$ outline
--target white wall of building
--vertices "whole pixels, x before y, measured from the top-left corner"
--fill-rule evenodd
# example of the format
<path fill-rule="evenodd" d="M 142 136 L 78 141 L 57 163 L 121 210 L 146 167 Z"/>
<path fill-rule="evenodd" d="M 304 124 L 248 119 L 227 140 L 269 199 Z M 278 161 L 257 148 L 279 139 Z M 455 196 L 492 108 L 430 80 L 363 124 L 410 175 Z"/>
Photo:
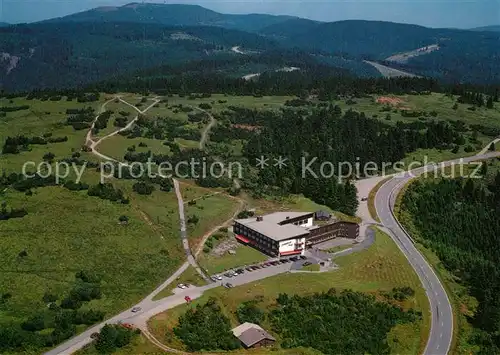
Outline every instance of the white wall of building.
<path fill-rule="evenodd" d="M 303 254 L 305 249 L 305 237 L 303 238 L 290 239 L 288 240 L 279 242 L 279 252 L 281 253 L 294 251 L 298 249 L 302 250 L 301 254 Z"/>

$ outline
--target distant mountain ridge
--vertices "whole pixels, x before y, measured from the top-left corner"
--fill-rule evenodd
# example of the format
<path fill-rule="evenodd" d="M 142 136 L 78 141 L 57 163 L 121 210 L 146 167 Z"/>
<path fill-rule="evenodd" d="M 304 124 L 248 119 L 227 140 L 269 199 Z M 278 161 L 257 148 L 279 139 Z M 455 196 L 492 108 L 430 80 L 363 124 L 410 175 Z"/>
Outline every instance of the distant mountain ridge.
<path fill-rule="evenodd" d="M 123 6 L 115 7 L 110 6 L 97 8 L 81 12 L 58 18 L 42 21 L 42 23 L 65 22 L 126 22 L 156 24 L 171 26 L 216 26 L 246 31 L 255 32 L 274 24 L 289 20 L 295 18 L 290 16 L 279 16 L 264 14 L 249 14 L 245 15 L 223 14 L 210 10 L 198 5 L 172 4 L 151 4 L 131 3 Z"/>
<path fill-rule="evenodd" d="M 474 28 L 471 30 L 476 31 L 485 31 L 500 32 L 500 25 L 493 25 L 491 26 L 487 26 Z"/>
<path fill-rule="evenodd" d="M 366 60 L 408 73 L 436 78 L 449 82 L 467 82 L 485 84 L 500 83 L 500 32 L 447 29 L 436 29 L 415 25 L 376 21 L 350 20 L 328 23 L 292 17 L 254 14 L 246 15 L 226 15 L 195 5 L 131 4 L 117 7 L 103 7 L 33 24 L 15 25 L 0 28 L 0 87 L 15 90 L 26 90 L 41 87 L 62 87 L 82 85 L 101 80 L 110 80 L 142 70 L 154 70 L 160 66 L 178 66 L 195 62 L 213 65 L 213 69 L 225 74 L 241 76 L 287 66 L 305 67 L 324 66 L 345 70 L 355 75 L 367 77 L 381 75 Z M 420 54 L 408 56 L 404 61 L 393 62 L 392 58 L 414 52 Z M 281 65 L 275 60 L 281 55 L 287 60 Z M 263 54 L 273 50 L 271 62 Z M 438 49 L 422 53 L 421 49 L 430 47 Z M 239 56 L 253 56 L 247 60 L 238 60 Z M 294 53 L 301 54 L 294 61 Z M 241 52 L 233 51 L 239 47 Z"/>

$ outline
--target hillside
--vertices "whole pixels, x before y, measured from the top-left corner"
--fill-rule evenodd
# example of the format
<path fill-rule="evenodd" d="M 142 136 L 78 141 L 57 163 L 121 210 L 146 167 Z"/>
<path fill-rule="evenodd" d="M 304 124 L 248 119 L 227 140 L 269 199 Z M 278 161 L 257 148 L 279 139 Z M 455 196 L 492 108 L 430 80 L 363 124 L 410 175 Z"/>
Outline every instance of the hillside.
<path fill-rule="evenodd" d="M 0 60 L 0 69 L 3 74 L 0 78 L 2 86 L 7 89 L 25 90 L 47 87 L 71 87 L 111 78 L 120 75 L 167 64 L 183 63 L 187 61 L 211 58 L 231 58 L 237 55 L 230 50 L 233 45 L 240 45 L 258 52 L 277 47 L 275 42 L 252 33 L 215 27 L 168 27 L 150 24 L 145 25 L 130 23 L 47 23 L 42 24 L 9 26 L 0 29 L 0 53 L 4 53 Z"/>
<path fill-rule="evenodd" d="M 288 21 L 270 26 L 262 30 L 262 34 L 280 41 L 281 45 L 297 47 L 311 52 L 327 54 L 343 54 L 354 58 L 381 61 L 394 55 L 433 45 L 439 45 L 439 50 L 420 56 L 409 58 L 404 65 L 398 65 L 395 69 L 400 69 L 421 75 L 435 77 L 449 81 L 485 83 L 499 82 L 500 74 L 500 66 L 495 58 L 500 57 L 500 35 L 490 32 L 478 32 L 465 30 L 447 29 L 435 29 L 414 25 L 375 21 L 353 20 L 325 23 L 317 23 L 300 19 Z"/>
<path fill-rule="evenodd" d="M 282 57 L 282 66 L 309 67 L 311 60 L 319 65 L 345 69 L 356 76 L 377 77 L 381 74 L 365 60 L 387 66 L 394 74 L 403 72 L 440 79 L 448 83 L 467 82 L 478 84 L 492 84 L 500 81 L 500 35 L 494 32 L 428 28 L 420 26 L 387 22 L 354 20 L 326 23 L 291 17 L 253 14 L 247 15 L 227 15 L 193 5 L 129 4 L 121 7 L 102 7 L 71 15 L 34 24 L 0 27 L 0 87 L 9 90 L 27 90 L 51 87 L 75 87 L 108 80 L 167 65 L 172 66 L 195 62 L 206 61 L 221 74 L 239 77 L 280 69 L 275 62 L 271 65 L 258 55 L 272 49 L 274 58 Z M 251 64 L 243 63 L 242 56 L 250 57 Z M 241 52 L 233 51 L 234 46 L 240 48 Z"/>
<path fill-rule="evenodd" d="M 129 22 L 138 23 L 159 24 L 171 26 L 216 26 L 253 32 L 274 24 L 288 20 L 292 18 L 288 16 L 276 16 L 264 14 L 254 14 L 242 15 L 222 14 L 197 5 L 165 4 L 146 4 L 132 3 L 119 7 L 101 7 L 59 18 L 49 20 L 44 22 Z"/>

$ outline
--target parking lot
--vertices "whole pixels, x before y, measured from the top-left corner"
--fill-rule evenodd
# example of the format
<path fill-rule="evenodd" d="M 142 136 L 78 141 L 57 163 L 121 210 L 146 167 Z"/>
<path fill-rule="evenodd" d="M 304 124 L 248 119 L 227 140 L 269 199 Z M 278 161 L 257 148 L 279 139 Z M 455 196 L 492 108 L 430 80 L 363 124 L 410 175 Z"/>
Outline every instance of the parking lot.
<path fill-rule="evenodd" d="M 304 256 L 296 256 L 294 257 L 273 259 L 257 264 L 244 266 L 227 271 L 223 273 L 211 276 L 212 281 L 226 287 L 235 286 L 258 280 L 293 270 L 299 270 L 305 265 L 306 266 L 317 262 L 313 259 L 309 259 Z"/>

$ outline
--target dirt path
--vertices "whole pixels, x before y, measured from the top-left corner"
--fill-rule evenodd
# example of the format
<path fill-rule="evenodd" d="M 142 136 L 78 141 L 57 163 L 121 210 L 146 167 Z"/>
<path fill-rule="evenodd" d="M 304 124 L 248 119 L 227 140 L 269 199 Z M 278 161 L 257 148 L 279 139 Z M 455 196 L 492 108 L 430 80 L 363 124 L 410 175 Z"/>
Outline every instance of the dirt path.
<path fill-rule="evenodd" d="M 185 252 L 189 263 L 196 269 L 198 273 L 206 282 L 210 283 L 212 282 L 208 276 L 206 275 L 198 264 L 190 249 L 189 242 L 187 235 L 187 230 L 185 216 L 184 207 L 184 203 L 181 192 L 180 187 L 178 180 L 173 179 L 175 192 L 177 197 L 178 203 L 178 207 L 180 222 L 180 230 L 181 238 L 183 246 Z"/>
<path fill-rule="evenodd" d="M 216 120 L 211 113 L 205 110 L 195 106 L 189 106 L 192 108 L 206 114 L 209 117 L 210 121 L 203 131 L 202 134 L 201 138 L 199 142 L 199 149 L 204 151 L 206 143 L 208 139 L 208 136 L 210 132 L 213 127 L 217 122 Z"/>

